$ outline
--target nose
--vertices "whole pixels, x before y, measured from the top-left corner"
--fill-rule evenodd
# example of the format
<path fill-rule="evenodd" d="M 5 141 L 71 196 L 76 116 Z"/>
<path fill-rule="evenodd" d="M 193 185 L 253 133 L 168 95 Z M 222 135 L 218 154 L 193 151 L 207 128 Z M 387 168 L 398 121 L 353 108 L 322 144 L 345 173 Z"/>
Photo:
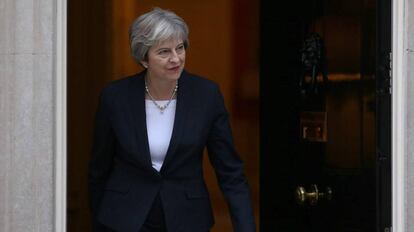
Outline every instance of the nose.
<path fill-rule="evenodd" d="M 179 57 L 176 51 L 172 51 L 170 58 L 170 60 L 169 61 L 173 63 L 175 63 L 179 61 Z"/>

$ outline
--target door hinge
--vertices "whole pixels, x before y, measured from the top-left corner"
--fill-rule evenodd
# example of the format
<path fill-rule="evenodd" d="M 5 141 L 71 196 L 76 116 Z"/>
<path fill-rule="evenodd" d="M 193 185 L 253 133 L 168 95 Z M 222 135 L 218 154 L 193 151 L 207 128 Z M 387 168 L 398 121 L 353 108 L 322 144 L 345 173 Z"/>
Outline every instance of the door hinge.
<path fill-rule="evenodd" d="M 392 67 L 393 62 L 391 61 L 393 61 L 392 56 L 392 52 L 390 52 L 389 55 L 389 94 L 392 94 L 392 75 L 393 65 Z"/>
<path fill-rule="evenodd" d="M 378 161 L 383 162 L 388 161 L 390 156 L 390 155 L 385 153 L 381 151 L 379 147 L 377 147 L 377 151 L 378 149 L 377 153 Z"/>
<path fill-rule="evenodd" d="M 378 75 L 379 81 L 376 83 L 378 83 L 377 92 L 380 96 L 386 95 L 390 95 L 392 91 L 392 69 L 393 71 L 392 64 L 392 52 L 386 52 L 382 54 L 381 54 L 379 58 L 380 59 L 378 65 Z"/>

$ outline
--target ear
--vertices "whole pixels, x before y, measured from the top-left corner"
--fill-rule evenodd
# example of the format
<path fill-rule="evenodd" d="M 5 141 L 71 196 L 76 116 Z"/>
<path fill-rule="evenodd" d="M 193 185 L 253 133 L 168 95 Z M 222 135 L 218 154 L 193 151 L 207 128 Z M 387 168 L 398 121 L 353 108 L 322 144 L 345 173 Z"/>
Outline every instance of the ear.
<path fill-rule="evenodd" d="M 144 61 L 141 61 L 141 65 L 145 68 L 148 68 L 148 62 Z"/>

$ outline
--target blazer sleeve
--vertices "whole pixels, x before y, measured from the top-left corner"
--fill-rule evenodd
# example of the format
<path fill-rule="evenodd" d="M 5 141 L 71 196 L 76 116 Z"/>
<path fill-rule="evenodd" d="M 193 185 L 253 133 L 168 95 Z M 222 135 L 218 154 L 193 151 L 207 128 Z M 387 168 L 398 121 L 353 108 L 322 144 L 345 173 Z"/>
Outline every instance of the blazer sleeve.
<path fill-rule="evenodd" d="M 252 232 L 256 231 L 252 206 L 250 191 L 247 181 L 243 171 L 243 163 L 236 151 L 233 142 L 232 134 L 230 126 L 229 119 L 222 95 L 219 90 L 218 86 L 216 86 L 215 93 L 215 111 L 213 124 L 208 136 L 207 146 L 209 158 L 212 165 L 214 167 L 220 188 L 224 195 L 229 206 L 234 232 Z"/>
<path fill-rule="evenodd" d="M 104 91 L 102 91 L 95 116 L 95 120 L 93 140 L 91 156 L 89 163 L 88 177 L 89 187 L 89 198 L 92 220 L 93 231 L 102 231 L 102 226 L 97 221 L 97 212 L 101 202 L 106 181 L 111 171 L 113 164 L 113 160 L 115 149 L 115 138 L 109 117 L 110 112 L 109 111 L 107 95 Z"/>

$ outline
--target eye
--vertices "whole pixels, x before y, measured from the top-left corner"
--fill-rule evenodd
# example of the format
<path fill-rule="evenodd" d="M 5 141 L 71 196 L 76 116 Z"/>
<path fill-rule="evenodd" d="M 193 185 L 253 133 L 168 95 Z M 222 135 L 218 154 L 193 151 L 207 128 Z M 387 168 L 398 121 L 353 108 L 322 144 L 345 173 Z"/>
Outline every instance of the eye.
<path fill-rule="evenodd" d="M 167 49 L 163 49 L 159 51 L 158 54 L 167 54 L 169 51 Z"/>
<path fill-rule="evenodd" d="M 167 58 L 170 54 L 170 50 L 166 49 L 162 49 L 158 51 L 158 55 L 163 58 Z"/>
<path fill-rule="evenodd" d="M 180 45 L 176 48 L 176 52 L 178 53 L 182 53 L 185 49 L 184 45 L 182 45 L 184 44 Z"/>

